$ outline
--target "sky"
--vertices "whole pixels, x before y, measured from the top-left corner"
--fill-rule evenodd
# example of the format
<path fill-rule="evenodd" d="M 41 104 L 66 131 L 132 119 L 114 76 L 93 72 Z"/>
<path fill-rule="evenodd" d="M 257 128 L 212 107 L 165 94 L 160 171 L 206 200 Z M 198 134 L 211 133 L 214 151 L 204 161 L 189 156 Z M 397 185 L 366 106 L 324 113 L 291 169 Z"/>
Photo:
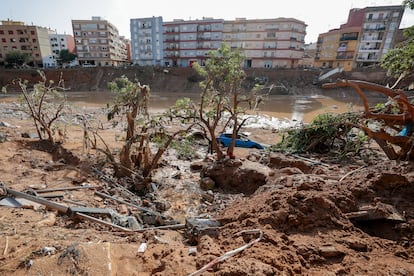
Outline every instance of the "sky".
<path fill-rule="evenodd" d="M 331 29 L 337 28 L 347 21 L 349 10 L 353 8 L 362 8 L 370 6 L 400 5 L 403 0 L 255 0 L 251 1 L 239 0 L 208 0 L 204 1 L 188 0 L 150 0 L 146 1 L 134 0 L 72 0 L 68 1 L 54 0 L 1 0 L 0 9 L 0 21 L 9 19 L 48 28 L 55 30 L 60 34 L 64 33 L 73 35 L 71 20 L 87 20 L 94 16 L 99 16 L 110 22 L 118 28 L 120 35 L 130 38 L 130 18 L 156 17 L 162 16 L 164 22 L 176 19 L 193 20 L 205 17 L 212 17 L 216 19 L 233 20 L 240 17 L 248 19 L 266 19 L 284 17 L 297 19 L 303 21 L 308 25 L 306 29 L 305 43 L 316 42 L 319 34 L 327 32 Z M 400 27 L 404 28 L 414 25 L 414 11 L 406 9 Z"/>

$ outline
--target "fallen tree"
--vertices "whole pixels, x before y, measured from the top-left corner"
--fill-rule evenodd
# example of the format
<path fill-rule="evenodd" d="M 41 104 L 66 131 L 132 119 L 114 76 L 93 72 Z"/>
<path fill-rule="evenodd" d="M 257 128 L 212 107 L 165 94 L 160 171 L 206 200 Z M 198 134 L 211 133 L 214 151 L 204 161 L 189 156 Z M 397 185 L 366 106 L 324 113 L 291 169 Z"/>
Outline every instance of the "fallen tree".
<path fill-rule="evenodd" d="M 413 140 L 414 107 L 403 91 L 393 89 L 369 82 L 354 80 L 344 80 L 333 83 L 322 84 L 322 88 L 337 88 L 350 87 L 354 89 L 361 99 L 363 103 L 364 109 L 363 117 L 367 119 L 365 124 L 354 125 L 361 129 L 371 138 L 377 142 L 389 159 L 394 160 L 401 160 L 414 159 L 414 153 L 413 149 L 414 145 Z M 384 104 L 371 107 L 365 94 L 364 91 L 369 91 L 382 94 L 388 97 L 388 101 Z"/>

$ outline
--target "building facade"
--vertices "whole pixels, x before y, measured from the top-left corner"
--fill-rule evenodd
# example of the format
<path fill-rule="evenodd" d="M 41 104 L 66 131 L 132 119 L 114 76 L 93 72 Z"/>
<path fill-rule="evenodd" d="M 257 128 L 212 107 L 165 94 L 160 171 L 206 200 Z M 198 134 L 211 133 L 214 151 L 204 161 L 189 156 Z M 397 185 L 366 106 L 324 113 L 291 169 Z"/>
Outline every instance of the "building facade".
<path fill-rule="evenodd" d="M 5 59 L 7 54 L 13 52 L 17 52 L 29 55 L 29 60 L 28 64 L 32 66 L 39 67 L 43 67 L 43 58 L 52 54 L 49 39 L 50 30 L 47 28 L 30 25 L 25 25 L 24 22 L 7 20 L 8 21 L 1 21 L 0 30 L 0 64 L 5 64 Z"/>
<path fill-rule="evenodd" d="M 50 46 L 51 46 L 52 54 L 56 56 L 56 57 L 59 56 L 60 51 L 63 50 L 67 50 L 72 53 L 75 53 L 76 51 L 75 43 L 74 38 L 72 35 L 62 34 L 49 34 Z"/>
<path fill-rule="evenodd" d="M 51 67 L 55 67 L 58 65 L 58 61 L 59 55 L 61 50 L 67 50 L 72 53 L 75 53 L 76 50 L 73 36 L 65 34 L 56 34 L 55 32 L 51 32 L 50 34 L 49 32 L 49 37 L 50 45 L 52 53 L 51 55 L 43 58 L 43 66 L 47 68 Z"/>
<path fill-rule="evenodd" d="M 344 71 L 351 71 L 355 65 L 354 62 L 357 51 L 358 43 L 358 39 L 360 35 L 361 27 L 349 27 L 347 28 L 332 30 L 324 34 L 320 34 L 318 38 L 315 58 L 314 67 L 321 68 L 333 68 L 340 67 L 344 69 Z"/>
<path fill-rule="evenodd" d="M 239 48 L 246 58 L 245 64 L 245 68 L 297 68 L 303 57 L 304 51 L 304 40 L 306 33 L 306 24 L 302 21 L 291 18 L 261 19 L 250 20 L 243 18 L 239 18 L 233 21 L 224 21 L 223 42 L 228 44 L 233 48 Z"/>
<path fill-rule="evenodd" d="M 399 27 L 404 11 L 404 6 L 381 6 L 377 7 L 368 7 L 361 9 L 350 9 L 347 23 L 341 25 L 340 28 L 331 30 L 326 33 L 320 34 L 318 38 L 314 66 L 318 68 L 334 68 L 339 67 L 346 71 L 351 71 L 356 68 L 376 65 L 380 62 L 383 55 L 390 49 L 394 47 Z"/>
<path fill-rule="evenodd" d="M 397 35 L 404 11 L 404 6 L 382 6 L 378 7 L 368 7 L 365 9 L 365 13 L 361 36 L 356 61 L 356 66 L 359 67 L 370 66 L 379 63 L 382 56 L 394 47 L 395 39 Z"/>
<path fill-rule="evenodd" d="M 226 21 L 222 19 L 206 18 L 191 20 L 176 19 L 170 22 L 163 22 L 161 17 L 152 18 L 131 19 L 131 36 L 133 63 L 143 65 L 156 65 L 186 67 L 191 66 L 195 62 L 203 65 L 208 58 L 209 51 L 219 49 L 224 42 L 233 48 L 238 48 L 246 58 L 245 68 L 297 68 L 302 60 L 304 52 L 304 38 L 306 34 L 306 24 L 302 21 L 291 18 L 284 18 L 253 20 L 242 18 L 230 21 Z M 162 22 L 162 29 L 158 23 Z M 161 54 L 160 58 L 154 54 Z"/>
<path fill-rule="evenodd" d="M 208 57 L 208 51 L 220 49 L 223 39 L 223 32 L 224 20 L 220 19 L 206 18 L 199 20 L 191 20 L 187 21 L 178 19 L 171 22 L 165 22 L 163 25 L 164 31 L 163 35 L 164 47 L 164 66 L 172 66 L 187 67 L 192 65 L 192 63 L 197 62 L 202 65 L 203 65 Z"/>
<path fill-rule="evenodd" d="M 154 17 L 150 18 L 138 18 L 130 20 L 132 63 L 145 66 L 147 65 L 156 66 L 163 66 L 163 22 L 162 17 Z"/>
<path fill-rule="evenodd" d="M 84 66 L 119 66 L 127 63 L 127 46 L 124 41 L 120 38 L 118 30 L 115 26 L 108 21 L 98 17 L 92 17 L 92 20 L 72 20 L 72 25 L 78 59 L 80 64 Z"/>

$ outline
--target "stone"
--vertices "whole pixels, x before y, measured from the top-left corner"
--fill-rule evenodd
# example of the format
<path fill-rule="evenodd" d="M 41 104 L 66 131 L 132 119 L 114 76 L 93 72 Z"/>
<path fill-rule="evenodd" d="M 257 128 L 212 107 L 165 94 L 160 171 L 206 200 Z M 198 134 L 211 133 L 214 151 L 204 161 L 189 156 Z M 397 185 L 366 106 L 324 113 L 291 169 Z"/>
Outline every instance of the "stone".
<path fill-rule="evenodd" d="M 319 247 L 319 251 L 320 255 L 326 258 L 339 257 L 344 255 L 345 253 L 341 251 L 340 251 L 335 247 L 331 245 L 327 245 Z"/>
<path fill-rule="evenodd" d="M 215 188 L 215 182 L 209 177 L 205 177 L 200 180 L 200 188 L 204 190 L 211 190 Z"/>

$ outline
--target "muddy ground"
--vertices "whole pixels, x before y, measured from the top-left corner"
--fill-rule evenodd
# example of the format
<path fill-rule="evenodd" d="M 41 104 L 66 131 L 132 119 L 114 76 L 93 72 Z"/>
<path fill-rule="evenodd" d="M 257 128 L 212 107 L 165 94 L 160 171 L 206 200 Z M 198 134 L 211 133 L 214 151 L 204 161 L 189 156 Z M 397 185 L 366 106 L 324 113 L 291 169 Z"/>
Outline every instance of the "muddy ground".
<path fill-rule="evenodd" d="M 133 232 L 56 211 L 41 204 L 24 203 L 22 207 L 0 206 L 0 275 L 189 275 L 220 256 L 227 256 L 201 275 L 414 275 L 414 175 L 412 162 L 389 161 L 373 144 L 362 158 L 339 160 L 335 154 L 298 156 L 264 152 L 258 150 L 236 149 L 236 160 L 226 160 L 212 169 L 211 158 L 201 142 L 197 159 L 177 160 L 175 150 L 168 151 L 153 177 L 152 190 L 145 194 L 136 195 L 129 193 L 127 184 L 110 177 L 111 169 L 102 154 L 83 147 L 83 132 L 79 115 L 86 114 L 92 123 L 102 120 L 101 134 L 114 151 L 121 146 L 115 138 L 120 132 L 102 119 L 105 115 L 103 108 L 73 106 L 72 112 L 64 115 L 67 126 L 66 137 L 62 138 L 62 147 L 57 148 L 30 136 L 36 132 L 27 116 L 12 103 L 0 103 L 0 139 L 0 181 L 9 189 L 20 191 L 54 189 L 54 192 L 35 192 L 61 205 L 94 208 L 109 208 L 124 216 L 135 216 L 143 228 L 169 224 L 185 226 L 174 230 L 153 229 Z M 251 130 L 252 138 L 262 143 L 271 144 L 279 139 L 278 135 L 267 129 Z M 200 223 L 219 223 L 219 228 L 189 228 L 191 219 Z M 126 202 L 102 198 L 99 193 L 110 195 Z M 231 257 L 223 254 L 246 245 Z M 61 191 L 55 188 L 80 188 Z M 148 213 L 132 205 L 149 209 Z M 98 217 L 100 221 L 114 222 L 108 219 Z"/>

